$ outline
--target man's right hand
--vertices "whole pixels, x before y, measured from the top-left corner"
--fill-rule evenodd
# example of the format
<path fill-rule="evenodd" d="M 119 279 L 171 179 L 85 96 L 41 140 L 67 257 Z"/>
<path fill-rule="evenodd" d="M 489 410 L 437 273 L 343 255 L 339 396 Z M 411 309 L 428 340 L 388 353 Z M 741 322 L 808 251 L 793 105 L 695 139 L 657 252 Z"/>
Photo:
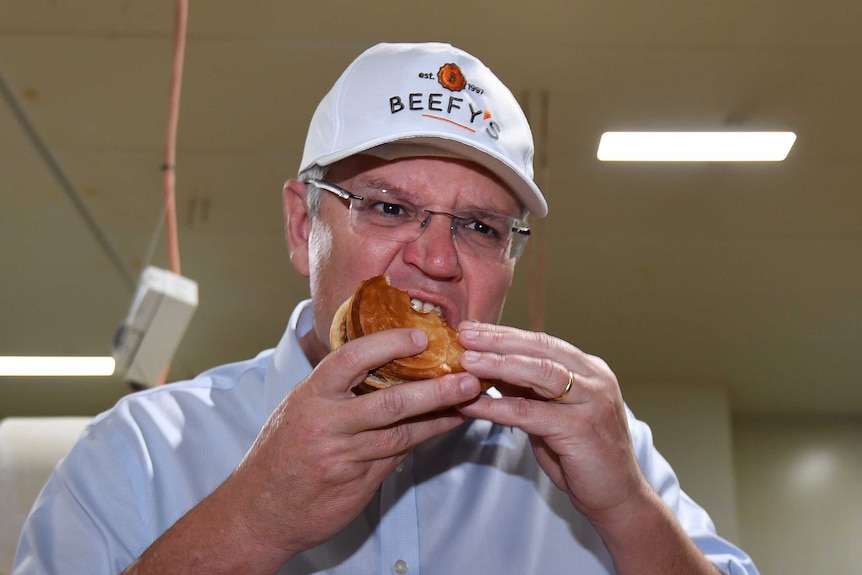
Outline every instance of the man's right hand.
<path fill-rule="evenodd" d="M 238 467 L 217 490 L 173 526 L 140 559 L 129 573 L 156 573 L 161 563 L 150 559 L 171 557 L 171 549 L 190 557 L 220 557 L 216 565 L 190 564 L 170 560 L 165 564 L 176 572 L 219 573 L 221 568 L 240 569 L 245 573 L 274 572 L 293 555 L 333 537 L 361 513 L 383 481 L 417 444 L 455 428 L 464 422 L 466 417 L 449 408 L 473 400 L 481 393 L 478 378 L 466 372 L 400 385 L 358 396 L 351 390 L 366 377 L 367 372 L 395 358 L 413 356 L 427 347 L 427 336 L 419 330 L 402 328 L 372 334 L 348 343 L 324 358 L 309 376 L 293 388 L 269 418 L 259 436 Z"/>

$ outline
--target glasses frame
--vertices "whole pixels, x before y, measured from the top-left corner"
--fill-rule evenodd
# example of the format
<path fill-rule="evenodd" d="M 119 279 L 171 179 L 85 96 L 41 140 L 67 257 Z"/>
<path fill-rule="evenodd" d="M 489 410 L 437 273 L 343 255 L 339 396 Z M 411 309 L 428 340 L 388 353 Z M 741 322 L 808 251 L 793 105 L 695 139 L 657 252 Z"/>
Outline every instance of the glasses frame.
<path fill-rule="evenodd" d="M 348 202 L 352 200 L 363 201 L 365 197 L 351 192 L 339 186 L 320 179 L 308 179 L 305 183 L 310 184 L 318 188 L 329 192 Z M 523 240 L 519 242 L 514 241 L 514 236 L 510 244 L 516 248 L 510 250 L 509 256 L 503 256 L 503 259 L 517 259 L 522 253 L 526 245 L 526 241 L 531 234 L 531 229 L 515 219 L 510 231 L 523 237 Z M 438 214 L 450 216 L 453 220 L 452 228 L 454 233 L 454 220 L 459 217 L 447 212 L 429 210 L 423 208 L 428 215 L 424 220 L 420 222 L 420 228 L 423 228 L 431 217 Z M 349 202 L 348 209 L 350 209 Z"/>

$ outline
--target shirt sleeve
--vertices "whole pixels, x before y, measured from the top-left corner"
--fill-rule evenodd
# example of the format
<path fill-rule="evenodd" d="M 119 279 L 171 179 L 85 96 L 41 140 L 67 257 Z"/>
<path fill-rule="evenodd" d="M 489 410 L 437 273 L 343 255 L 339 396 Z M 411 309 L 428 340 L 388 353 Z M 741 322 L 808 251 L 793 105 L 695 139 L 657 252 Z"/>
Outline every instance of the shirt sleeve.
<path fill-rule="evenodd" d="M 106 434 L 128 435 L 131 431 L 110 421 L 96 420 L 84 433 L 76 445 L 57 467 L 37 499 L 23 529 L 12 573 L 16 575 L 34 575 L 64 573 L 90 573 L 94 575 L 120 574 L 143 549 L 130 549 L 123 542 L 139 540 L 145 548 L 152 539 L 152 534 L 146 532 L 142 519 L 141 504 L 136 504 L 130 495 L 136 491 L 131 481 L 128 467 L 132 458 L 130 450 L 116 451 L 121 442 L 111 440 Z"/>
<path fill-rule="evenodd" d="M 253 442 L 268 415 L 262 372 L 269 359 L 260 355 L 260 359 L 223 366 L 202 374 L 193 380 L 153 388 L 122 398 L 113 408 L 95 418 L 63 461 L 59 463 L 37 500 L 24 526 L 12 575 L 71 573 L 103 575 L 121 573 L 178 519 L 218 487 L 232 471 Z"/>

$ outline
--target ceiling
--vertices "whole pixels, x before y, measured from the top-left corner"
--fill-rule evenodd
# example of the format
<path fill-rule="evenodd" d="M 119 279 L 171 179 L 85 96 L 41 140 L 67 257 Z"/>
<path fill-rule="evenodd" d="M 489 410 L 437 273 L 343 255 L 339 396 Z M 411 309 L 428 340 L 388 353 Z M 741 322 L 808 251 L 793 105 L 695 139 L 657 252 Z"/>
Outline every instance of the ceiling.
<path fill-rule="evenodd" d="M 297 299 L 307 296 L 307 284 L 290 268 L 281 230 L 280 185 L 296 172 L 308 120 L 317 102 L 353 56 L 377 41 L 445 40 L 476 53 L 521 97 L 541 144 L 539 175 L 551 208 L 521 263 L 504 321 L 524 327 L 540 321 L 546 330 L 608 360 L 625 388 L 650 382 L 726 388 L 735 412 L 862 415 L 862 83 L 862 4 L 856 0 L 597 1 L 451 2 L 208 0 L 190 6 L 177 155 L 177 203 L 182 273 L 199 282 L 200 304 L 178 351 L 170 378 L 183 378 L 220 363 L 244 359 L 275 344 Z M 144 263 L 169 266 L 161 222 L 164 152 L 175 15 L 174 1 L 89 0 L 82 2 L 32 0 L 0 3 L 0 74 L 57 166 L 53 172 L 5 101 L 0 108 L 0 355 L 104 355 L 132 300 L 132 290 Z M 603 130 L 793 130 L 799 137 L 786 162 L 762 164 L 626 164 L 597 162 L 596 147 Z M 49 380 L 0 378 L 0 416 L 97 412 L 126 392 L 120 379 Z"/>

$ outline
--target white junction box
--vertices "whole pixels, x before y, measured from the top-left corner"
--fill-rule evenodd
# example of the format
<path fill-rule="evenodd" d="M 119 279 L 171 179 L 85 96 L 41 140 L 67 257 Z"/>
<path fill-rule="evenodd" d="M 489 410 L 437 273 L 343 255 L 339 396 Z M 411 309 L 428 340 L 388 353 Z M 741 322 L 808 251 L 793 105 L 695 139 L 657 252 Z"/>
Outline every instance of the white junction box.
<path fill-rule="evenodd" d="M 128 315 L 116 334 L 112 354 L 116 363 L 116 373 L 126 380 L 149 387 L 157 384 L 171 360 L 198 304 L 198 287 L 197 282 L 166 270 L 151 266 L 144 270 Z"/>

